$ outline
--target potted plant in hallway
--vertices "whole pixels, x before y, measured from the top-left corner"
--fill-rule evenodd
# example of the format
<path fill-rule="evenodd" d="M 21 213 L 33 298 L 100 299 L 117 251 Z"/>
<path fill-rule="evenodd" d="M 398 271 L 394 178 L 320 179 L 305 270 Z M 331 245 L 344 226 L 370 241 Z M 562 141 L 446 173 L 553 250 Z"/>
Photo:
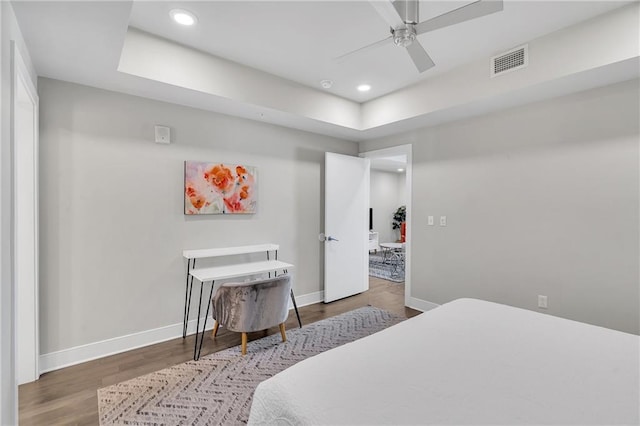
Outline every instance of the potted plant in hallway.
<path fill-rule="evenodd" d="M 395 212 L 393 217 L 392 228 L 393 230 L 400 229 L 400 242 L 404 243 L 406 238 L 406 206 L 402 205 Z"/>

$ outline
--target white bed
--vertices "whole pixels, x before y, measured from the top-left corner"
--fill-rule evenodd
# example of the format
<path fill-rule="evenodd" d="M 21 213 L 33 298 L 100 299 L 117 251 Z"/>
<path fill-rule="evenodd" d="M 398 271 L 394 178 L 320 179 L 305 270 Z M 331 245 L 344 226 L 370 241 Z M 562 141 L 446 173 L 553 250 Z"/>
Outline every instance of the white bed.
<path fill-rule="evenodd" d="M 326 352 L 297 364 L 260 384 L 254 395 L 249 424 L 475 424 L 573 424 L 640 424 L 640 337 L 633 335 L 498 304 L 471 299 L 461 299 L 446 304 L 371 336 Z"/>

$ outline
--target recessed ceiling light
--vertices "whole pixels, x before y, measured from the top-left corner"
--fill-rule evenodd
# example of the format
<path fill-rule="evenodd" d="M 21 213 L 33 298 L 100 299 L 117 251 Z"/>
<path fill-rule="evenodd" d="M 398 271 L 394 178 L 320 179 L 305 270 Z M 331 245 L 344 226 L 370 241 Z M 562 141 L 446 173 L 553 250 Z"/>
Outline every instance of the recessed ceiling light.
<path fill-rule="evenodd" d="M 332 87 L 334 81 L 326 79 L 325 80 L 321 80 L 320 84 L 324 89 L 328 89 Z"/>
<path fill-rule="evenodd" d="M 402 168 L 398 168 L 397 170 L 398 172 L 402 172 L 405 170 Z"/>
<path fill-rule="evenodd" d="M 181 9 L 173 9 L 169 13 L 173 20 L 178 23 L 182 25 L 189 26 L 194 25 L 197 21 L 196 16 L 192 13 L 188 11 Z"/>
<path fill-rule="evenodd" d="M 359 91 L 362 92 L 366 92 L 370 90 L 371 88 L 372 87 L 368 84 L 362 84 L 357 87 L 358 92 Z"/>

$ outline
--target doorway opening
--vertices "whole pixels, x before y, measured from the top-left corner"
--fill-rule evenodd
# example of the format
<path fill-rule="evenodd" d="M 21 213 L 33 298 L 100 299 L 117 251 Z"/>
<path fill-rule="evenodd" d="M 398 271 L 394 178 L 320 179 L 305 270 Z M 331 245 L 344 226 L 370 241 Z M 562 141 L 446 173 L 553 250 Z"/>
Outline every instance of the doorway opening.
<path fill-rule="evenodd" d="M 371 161 L 369 211 L 369 275 L 401 286 L 404 282 L 404 296 L 405 306 L 409 305 L 411 290 L 411 184 L 412 146 L 409 144 L 378 150 L 364 152 L 359 155 Z"/>

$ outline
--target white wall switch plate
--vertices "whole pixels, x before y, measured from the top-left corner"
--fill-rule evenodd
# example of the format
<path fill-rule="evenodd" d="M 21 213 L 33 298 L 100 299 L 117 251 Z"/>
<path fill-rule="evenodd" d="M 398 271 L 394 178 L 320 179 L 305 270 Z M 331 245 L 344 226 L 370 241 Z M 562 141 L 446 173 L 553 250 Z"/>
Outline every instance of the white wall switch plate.
<path fill-rule="evenodd" d="M 447 224 L 447 217 L 445 216 L 440 216 L 440 226 L 446 226 Z"/>
<path fill-rule="evenodd" d="M 548 307 L 548 301 L 547 296 L 543 295 L 538 295 L 538 307 L 543 309 L 547 309 Z"/>
<path fill-rule="evenodd" d="M 429 226 L 433 226 L 434 224 L 434 217 L 432 216 L 428 216 L 428 224 Z"/>
<path fill-rule="evenodd" d="M 165 126 L 155 126 L 155 142 L 157 143 L 166 144 L 170 144 L 170 128 Z"/>

